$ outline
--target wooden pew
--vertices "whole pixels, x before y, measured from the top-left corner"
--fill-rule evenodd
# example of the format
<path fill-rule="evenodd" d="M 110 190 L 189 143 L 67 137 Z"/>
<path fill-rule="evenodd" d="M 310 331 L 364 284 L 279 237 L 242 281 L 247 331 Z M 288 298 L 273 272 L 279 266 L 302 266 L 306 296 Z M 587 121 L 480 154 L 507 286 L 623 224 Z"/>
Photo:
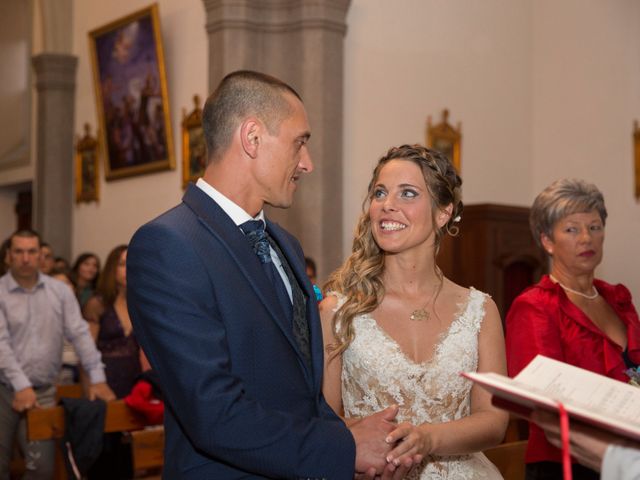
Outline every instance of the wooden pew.
<path fill-rule="evenodd" d="M 83 387 L 80 383 L 73 384 L 57 385 L 56 390 L 56 405 L 61 398 L 65 397 L 70 398 L 82 398 L 84 395 Z M 16 443 L 11 461 L 10 470 L 10 478 L 21 478 L 24 473 L 24 459 L 18 449 L 17 444 Z M 56 471 L 64 472 L 64 466 L 61 458 L 56 458 Z"/>
<path fill-rule="evenodd" d="M 107 403 L 104 429 L 105 433 L 116 432 L 131 432 L 134 472 L 140 471 L 144 473 L 149 470 L 157 470 L 161 468 L 163 463 L 164 431 L 162 427 L 155 427 L 151 430 L 145 430 L 146 424 L 144 418 L 129 408 L 122 399 Z M 61 439 L 65 430 L 63 406 L 54 407 L 30 410 L 27 416 L 27 435 L 29 440 Z"/>
<path fill-rule="evenodd" d="M 493 464 L 499 469 L 505 480 L 525 480 L 525 452 L 527 444 L 526 440 L 518 441 L 504 443 L 496 447 L 485 450 L 484 453 Z"/>
<path fill-rule="evenodd" d="M 83 387 L 80 383 L 76 384 L 56 385 L 56 404 L 62 397 L 69 398 L 84 398 L 84 393 Z"/>
<path fill-rule="evenodd" d="M 164 427 L 159 426 L 131 432 L 133 463 L 134 472 L 139 472 L 146 471 L 153 472 L 158 470 L 163 464 L 164 434 Z"/>

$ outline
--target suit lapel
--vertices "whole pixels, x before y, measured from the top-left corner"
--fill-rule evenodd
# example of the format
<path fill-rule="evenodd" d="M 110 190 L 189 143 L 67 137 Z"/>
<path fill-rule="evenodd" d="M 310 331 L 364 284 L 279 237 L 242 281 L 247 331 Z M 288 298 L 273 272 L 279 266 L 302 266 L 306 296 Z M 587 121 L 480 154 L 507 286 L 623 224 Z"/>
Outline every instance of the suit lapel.
<path fill-rule="evenodd" d="M 237 264 L 240 270 L 255 293 L 296 352 L 300 358 L 300 364 L 306 374 L 307 379 L 311 384 L 311 379 L 302 359 L 288 318 L 277 300 L 277 293 L 274 287 L 268 280 L 258 258 L 254 253 L 242 232 L 218 204 L 195 185 L 189 184 L 188 188 L 183 197 L 183 201 L 195 214 L 204 226 L 224 247 Z M 292 257 L 290 248 L 287 244 L 286 256 L 298 278 L 297 268 L 293 267 Z M 285 243 L 279 235 L 276 241 L 281 245 Z M 307 290 L 302 281 L 300 283 L 306 294 Z M 285 248 L 281 248 L 285 253 Z"/>
<path fill-rule="evenodd" d="M 321 329 L 315 293 L 307 276 L 305 266 L 300 260 L 283 229 L 277 225 L 267 220 L 267 229 L 269 233 L 278 244 L 282 252 L 285 256 L 302 290 L 307 298 L 306 310 L 310 339 L 310 346 L 312 373 L 314 388 L 320 388 L 319 382 L 322 377 L 323 363 L 323 346 Z M 301 357 L 301 355 L 296 343 L 296 350 Z"/>

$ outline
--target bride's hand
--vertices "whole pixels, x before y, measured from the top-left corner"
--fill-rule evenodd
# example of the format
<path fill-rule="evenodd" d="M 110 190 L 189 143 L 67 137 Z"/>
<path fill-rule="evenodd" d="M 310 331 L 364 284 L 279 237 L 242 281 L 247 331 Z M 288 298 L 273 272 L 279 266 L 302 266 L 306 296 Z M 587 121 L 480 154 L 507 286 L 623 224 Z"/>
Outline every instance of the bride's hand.
<path fill-rule="evenodd" d="M 390 444 L 395 444 L 395 446 L 389 453 L 386 458 L 387 462 L 399 465 L 408 458 L 415 458 L 416 454 L 422 457 L 429 454 L 432 447 L 430 435 L 426 426 L 416 426 L 407 422 L 403 422 L 386 437 L 385 441 Z"/>

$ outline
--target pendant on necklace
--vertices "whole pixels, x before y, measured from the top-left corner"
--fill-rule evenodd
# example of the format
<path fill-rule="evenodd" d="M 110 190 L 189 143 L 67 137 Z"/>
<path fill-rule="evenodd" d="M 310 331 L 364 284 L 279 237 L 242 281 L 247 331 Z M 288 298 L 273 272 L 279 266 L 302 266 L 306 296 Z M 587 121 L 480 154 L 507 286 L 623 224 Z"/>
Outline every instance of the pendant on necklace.
<path fill-rule="evenodd" d="M 417 321 L 428 320 L 431 314 L 424 309 L 425 308 L 421 308 L 413 311 L 412 312 L 410 316 L 410 320 Z"/>

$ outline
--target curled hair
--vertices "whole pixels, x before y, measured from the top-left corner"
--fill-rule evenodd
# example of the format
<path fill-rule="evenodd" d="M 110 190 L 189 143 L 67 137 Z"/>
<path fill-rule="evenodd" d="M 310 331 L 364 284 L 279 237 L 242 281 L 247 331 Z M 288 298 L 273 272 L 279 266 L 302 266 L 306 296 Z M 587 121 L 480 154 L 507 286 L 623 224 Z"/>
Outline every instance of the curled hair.
<path fill-rule="evenodd" d="M 357 315 L 371 312 L 379 306 L 385 294 L 382 276 L 384 269 L 385 255 L 373 238 L 368 208 L 373 197 L 375 188 L 382 168 L 391 160 L 400 159 L 413 162 L 420 167 L 431 198 L 432 208 L 432 223 L 435 234 L 434 263 L 440 244 L 445 233 L 455 236 L 458 232 L 457 224 L 460 220 L 463 208 L 461 197 L 461 187 L 462 181 L 447 157 L 439 152 L 419 145 L 404 145 L 392 148 L 378 162 L 368 187 L 367 196 L 363 203 L 363 210 L 356 227 L 351 254 L 343 265 L 331 275 L 325 287 L 325 292 L 336 291 L 347 297 L 345 303 L 339 308 L 334 316 L 332 326 L 337 342 L 328 348 L 336 355 L 342 353 L 354 339 L 353 318 Z M 437 225 L 437 214 L 450 205 L 453 207 L 451 216 L 446 224 L 441 228 Z M 442 273 L 436 265 L 436 274 L 441 281 L 436 297 L 442 287 Z"/>
<path fill-rule="evenodd" d="M 104 269 L 99 277 L 97 285 L 97 294 L 101 297 L 105 307 L 109 307 L 113 305 L 118 293 L 116 277 L 116 272 L 120 258 L 123 252 L 127 250 L 128 246 L 124 244 L 116 247 L 110 252 L 105 263 Z"/>
<path fill-rule="evenodd" d="M 587 213 L 596 210 L 605 226 L 607 215 L 603 195 L 595 185 L 579 179 L 561 179 L 554 182 L 543 190 L 535 199 L 530 211 L 529 222 L 532 234 L 537 245 L 542 248 L 541 238 L 542 234 L 553 240 L 553 229 L 557 222 L 569 215 L 577 213 Z"/>
<path fill-rule="evenodd" d="M 233 134 L 239 123 L 249 116 L 254 115 L 262 121 L 271 135 L 277 134 L 281 121 L 291 113 L 292 107 L 283 94 L 288 92 L 300 100 L 298 93 L 289 85 L 274 77 L 261 73 L 246 70 L 233 72 L 224 77 L 217 88 L 207 100 L 203 109 L 203 129 L 207 151 L 207 163 L 213 161 L 221 155 L 230 145 Z"/>

